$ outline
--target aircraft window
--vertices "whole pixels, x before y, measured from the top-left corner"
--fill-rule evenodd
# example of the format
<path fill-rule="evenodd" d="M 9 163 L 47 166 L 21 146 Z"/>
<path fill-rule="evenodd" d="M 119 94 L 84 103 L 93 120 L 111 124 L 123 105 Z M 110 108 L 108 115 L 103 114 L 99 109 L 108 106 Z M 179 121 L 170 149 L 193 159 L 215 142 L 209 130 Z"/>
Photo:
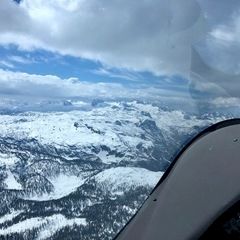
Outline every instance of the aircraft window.
<path fill-rule="evenodd" d="M 240 66 L 240 0 L 151 0 L 114 0 L 110 1 L 98 0 L 1 0 L 0 9 L 0 239 L 112 239 L 125 225 L 137 211 L 154 188 L 177 154 L 188 142 L 202 130 L 215 123 L 240 116 L 240 86 L 239 82 Z"/>

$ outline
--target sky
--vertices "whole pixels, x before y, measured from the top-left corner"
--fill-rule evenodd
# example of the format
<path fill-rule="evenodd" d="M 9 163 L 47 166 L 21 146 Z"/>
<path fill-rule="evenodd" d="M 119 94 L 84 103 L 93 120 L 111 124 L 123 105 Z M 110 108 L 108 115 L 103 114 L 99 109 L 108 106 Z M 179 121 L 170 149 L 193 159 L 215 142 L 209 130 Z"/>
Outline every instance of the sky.
<path fill-rule="evenodd" d="M 240 87 L 238 82 L 240 71 L 240 0 L 130 0 L 24 0 L 20 1 L 6 0 L 1 0 L 0 9 L 0 96 L 15 98 L 16 96 L 50 98 L 72 98 L 81 97 L 104 98 L 156 99 L 160 101 L 172 102 L 181 105 L 185 102 L 191 101 L 199 105 L 199 101 L 205 100 L 215 106 L 238 106 L 240 102 Z"/>

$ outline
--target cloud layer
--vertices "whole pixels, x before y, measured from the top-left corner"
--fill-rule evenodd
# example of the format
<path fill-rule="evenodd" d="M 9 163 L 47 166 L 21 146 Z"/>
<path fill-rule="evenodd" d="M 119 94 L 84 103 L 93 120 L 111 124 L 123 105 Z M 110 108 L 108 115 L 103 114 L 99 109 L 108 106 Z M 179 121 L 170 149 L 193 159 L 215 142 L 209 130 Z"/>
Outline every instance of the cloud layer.
<path fill-rule="evenodd" d="M 216 69 L 206 74 L 199 65 L 193 72 L 199 75 L 192 78 L 194 88 L 190 89 L 192 96 L 196 92 L 210 93 L 208 97 L 218 97 L 218 103 L 225 103 L 219 98 L 224 97 L 230 98 L 235 104 L 240 92 L 238 78 L 236 74 L 240 74 L 240 0 L 219 0 L 217 5 L 214 1 L 204 0 L 131 0 L 114 0 L 110 1 L 102 0 L 24 0 L 19 4 L 9 0 L 1 0 L 0 11 L 0 45 L 16 44 L 21 49 L 32 51 L 40 48 L 50 51 L 79 57 L 101 62 L 105 68 L 95 69 L 96 74 L 118 78 L 125 78 L 133 82 L 138 80 L 133 72 L 147 71 L 157 75 L 169 75 L 182 74 L 188 79 L 190 69 L 193 64 L 193 60 L 191 55 L 192 47 L 196 47 L 203 57 L 203 62 Z M 157 98 L 185 98 L 185 92 L 161 89 L 155 86 L 143 86 L 127 87 L 121 84 L 107 83 L 92 84 L 74 79 L 62 79 L 53 75 L 48 76 L 32 75 L 0 70 L 0 94 L 18 94 L 22 95 L 67 97 L 82 96 L 136 97 L 140 96 L 145 97 L 153 96 Z M 0 67 L 13 67 L 13 63 L 29 64 L 23 59 L 15 56 L 0 61 Z M 209 25 L 206 29 L 207 21 Z"/>
<path fill-rule="evenodd" d="M 189 67 L 191 45 L 199 38 L 204 30 L 204 21 L 201 9 L 195 0 L 152 0 L 148 1 L 140 0 L 134 0 L 129 2 L 128 0 L 111 0 L 113 1 L 99 0 L 23 0 L 20 5 L 8 0 L 2 0 L 0 8 L 0 44 L 7 44 L 11 43 L 16 44 L 21 48 L 29 50 L 36 48 L 42 48 L 57 52 L 100 61 L 105 64 L 116 67 L 129 69 L 139 71 L 149 71 L 157 75 L 164 74 L 173 74 L 185 72 Z"/>
<path fill-rule="evenodd" d="M 119 83 L 105 83 L 101 82 L 97 83 L 92 83 L 73 78 L 63 79 L 53 75 L 42 75 L 30 74 L 19 72 L 8 71 L 0 69 L 0 95 L 32 97 L 49 98 L 73 98 L 77 97 L 88 98 L 96 98 L 116 99 L 116 98 L 148 100 L 158 100 L 179 101 L 185 101 L 188 96 L 189 95 L 185 92 L 180 93 L 179 90 L 170 90 L 162 89 L 156 86 L 142 85 L 140 84 L 136 86 L 135 84 L 126 86 Z"/>

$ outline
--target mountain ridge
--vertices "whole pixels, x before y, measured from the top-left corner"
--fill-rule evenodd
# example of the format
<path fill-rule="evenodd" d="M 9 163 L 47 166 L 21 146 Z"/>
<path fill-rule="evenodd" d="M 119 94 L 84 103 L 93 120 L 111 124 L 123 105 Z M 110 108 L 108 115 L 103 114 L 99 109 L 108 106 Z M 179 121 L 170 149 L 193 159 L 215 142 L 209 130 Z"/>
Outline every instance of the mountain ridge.
<path fill-rule="evenodd" d="M 10 115 L 4 114 L 0 115 L 0 234 L 2 238 L 21 239 L 91 239 L 110 239 L 121 229 L 137 210 L 149 194 L 182 146 L 202 129 L 216 122 L 226 119 L 224 115 L 209 116 L 204 119 L 180 111 L 164 109 L 149 103 L 142 103 L 136 102 L 97 102 L 92 109 L 64 112 L 27 112 Z M 23 232 L 18 229 L 25 222 L 27 227 Z M 47 227 L 54 230 L 51 236 L 47 235 Z M 60 219 L 67 224 L 62 225 Z"/>

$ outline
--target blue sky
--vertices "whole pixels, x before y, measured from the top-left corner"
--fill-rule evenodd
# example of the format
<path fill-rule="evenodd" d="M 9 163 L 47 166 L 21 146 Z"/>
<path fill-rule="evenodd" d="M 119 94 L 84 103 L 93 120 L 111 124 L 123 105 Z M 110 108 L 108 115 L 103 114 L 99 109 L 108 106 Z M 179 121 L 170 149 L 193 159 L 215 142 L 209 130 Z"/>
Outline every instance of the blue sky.
<path fill-rule="evenodd" d="M 149 72 L 140 72 L 130 71 L 126 69 L 110 68 L 106 67 L 99 61 L 94 61 L 78 57 L 74 57 L 69 55 L 63 55 L 56 53 L 40 49 L 32 51 L 22 51 L 18 49 L 16 45 L 11 45 L 7 47 L 0 46 L 0 53 L 1 59 L 0 66 L 5 69 L 24 72 L 31 74 L 48 75 L 56 75 L 62 78 L 68 78 L 73 77 L 78 78 L 81 80 L 96 82 L 119 82 L 127 84 L 127 83 L 132 82 L 144 83 L 145 82 L 150 83 L 159 82 L 160 78 L 155 76 Z"/>
<path fill-rule="evenodd" d="M 62 79 L 75 78 L 79 81 L 85 81 L 93 83 L 115 83 L 122 84 L 129 87 L 136 87 L 136 85 L 143 86 L 143 85 L 154 86 L 157 88 L 177 90 L 182 91 L 187 91 L 186 87 L 187 81 L 179 76 L 173 76 L 169 77 L 163 76 L 155 76 L 153 73 L 149 72 L 132 71 L 124 68 L 110 67 L 106 66 L 99 61 L 95 61 L 68 55 L 62 55 L 55 52 L 47 51 L 41 49 L 37 49 L 33 51 L 20 50 L 16 45 L 12 44 L 8 46 L 0 46 L 0 54 L 1 58 L 0 63 L 0 67 L 4 70 L 18 72 L 22 72 L 30 74 L 43 75 L 52 75 L 57 76 Z"/>
<path fill-rule="evenodd" d="M 220 0 L 215 7 L 214 1 L 204 0 L 172 0 L 170 4 L 163 0 L 145 1 L 134 0 L 130 2 L 126 0 L 119 1 L 93 0 L 25 0 L 21 1 L 3 0 L 0 6 L 0 95 L 9 94 L 36 96 L 61 97 L 117 97 L 145 99 L 154 98 L 182 103 L 192 101 L 194 94 L 216 102 L 216 98 L 221 98 L 219 102 L 224 103 L 223 98 L 232 98 L 234 104 L 238 103 L 235 87 L 231 88 L 211 77 L 211 83 L 197 79 L 191 75 L 192 57 L 192 49 L 198 50 L 204 62 L 219 70 L 236 74 L 240 73 L 240 57 L 239 51 L 240 20 L 239 16 L 240 4 L 237 0 Z"/>

